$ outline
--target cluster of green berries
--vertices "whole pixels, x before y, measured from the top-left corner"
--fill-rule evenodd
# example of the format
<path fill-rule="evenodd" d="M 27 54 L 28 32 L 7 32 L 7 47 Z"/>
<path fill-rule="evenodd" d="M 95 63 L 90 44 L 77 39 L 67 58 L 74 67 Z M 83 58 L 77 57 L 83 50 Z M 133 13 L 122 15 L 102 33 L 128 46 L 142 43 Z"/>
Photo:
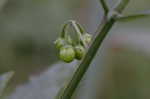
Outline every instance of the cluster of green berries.
<path fill-rule="evenodd" d="M 58 38 L 55 42 L 55 45 L 56 47 L 59 51 L 59 56 L 62 61 L 69 63 L 73 61 L 74 59 L 81 60 L 84 56 L 86 52 L 86 47 L 88 47 L 83 44 L 89 45 L 90 41 L 91 43 L 92 37 L 91 35 L 87 33 L 84 33 L 80 35 L 82 37 L 79 37 L 80 42 L 79 40 L 78 43 L 73 43 L 76 41 L 73 41 L 73 40 L 70 36 L 66 35 Z"/>
<path fill-rule="evenodd" d="M 70 42 L 65 39 L 65 38 L 60 37 L 55 41 L 55 45 L 56 47 L 59 51 L 59 56 L 62 61 L 63 59 L 63 61 L 68 63 L 73 61 L 74 59 L 81 60 L 85 54 L 86 53 L 86 49 L 85 46 L 84 46 L 81 44 L 73 45 L 72 41 L 70 39 Z M 89 44 L 91 42 L 91 38 L 92 39 L 90 34 L 87 34 L 83 36 L 83 40 L 87 43 L 85 44 Z"/>

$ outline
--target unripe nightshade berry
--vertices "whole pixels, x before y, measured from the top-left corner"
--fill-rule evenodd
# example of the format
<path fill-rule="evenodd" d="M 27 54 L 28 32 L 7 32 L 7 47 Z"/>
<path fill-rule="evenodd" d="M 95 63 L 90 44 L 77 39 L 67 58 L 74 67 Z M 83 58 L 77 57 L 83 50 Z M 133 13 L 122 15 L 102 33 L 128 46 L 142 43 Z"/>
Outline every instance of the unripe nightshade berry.
<path fill-rule="evenodd" d="M 85 34 L 83 34 L 83 39 L 86 44 L 90 44 L 92 40 L 92 35 L 91 35 L 87 33 Z"/>
<path fill-rule="evenodd" d="M 65 45 L 66 43 L 65 39 L 60 37 L 59 37 L 54 43 L 57 49 L 59 49 Z"/>
<path fill-rule="evenodd" d="M 81 60 L 85 54 L 85 52 L 86 52 L 84 47 L 82 45 L 78 45 L 76 46 L 75 47 L 76 59 Z"/>
<path fill-rule="evenodd" d="M 60 51 L 59 55 L 61 60 L 63 60 L 63 61 L 68 63 L 73 61 L 75 57 L 75 53 L 74 48 L 70 45 L 67 45 L 63 46 L 60 50 Z"/>

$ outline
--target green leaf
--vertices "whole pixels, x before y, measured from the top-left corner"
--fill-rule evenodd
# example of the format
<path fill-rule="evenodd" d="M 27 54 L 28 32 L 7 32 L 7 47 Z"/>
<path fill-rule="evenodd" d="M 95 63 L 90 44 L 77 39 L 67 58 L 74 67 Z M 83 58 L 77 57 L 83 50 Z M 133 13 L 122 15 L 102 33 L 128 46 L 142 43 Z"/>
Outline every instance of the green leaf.
<path fill-rule="evenodd" d="M 7 86 L 8 83 L 12 77 L 14 73 L 13 71 L 9 71 L 11 72 L 4 73 L 4 74 L 0 76 L 0 96 L 2 96 L 4 90 Z"/>
<path fill-rule="evenodd" d="M 148 18 L 149 17 L 150 19 L 150 11 L 146 11 L 148 12 L 139 13 L 139 14 L 130 15 L 122 17 L 119 17 L 117 20 L 121 22 L 125 22 L 137 20 L 137 19 Z"/>

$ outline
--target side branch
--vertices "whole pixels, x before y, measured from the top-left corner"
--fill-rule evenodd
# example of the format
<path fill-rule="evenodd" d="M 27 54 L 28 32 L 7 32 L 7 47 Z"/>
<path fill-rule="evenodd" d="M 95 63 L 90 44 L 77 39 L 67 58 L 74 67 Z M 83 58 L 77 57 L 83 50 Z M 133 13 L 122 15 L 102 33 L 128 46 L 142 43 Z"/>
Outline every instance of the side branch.
<path fill-rule="evenodd" d="M 104 10 L 104 14 L 107 15 L 109 11 L 109 9 L 107 5 L 105 0 L 100 0 L 100 2 Z"/>

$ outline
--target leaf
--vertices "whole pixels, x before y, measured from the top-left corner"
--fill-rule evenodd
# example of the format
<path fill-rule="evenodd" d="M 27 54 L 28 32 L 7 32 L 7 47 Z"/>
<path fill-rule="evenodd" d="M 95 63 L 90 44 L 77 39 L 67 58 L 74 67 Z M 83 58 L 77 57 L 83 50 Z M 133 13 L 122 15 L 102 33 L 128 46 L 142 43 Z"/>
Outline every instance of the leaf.
<path fill-rule="evenodd" d="M 4 73 L 4 74 L 0 76 L 0 96 L 2 96 L 4 90 L 7 86 L 8 83 L 12 77 L 14 73 L 13 71 L 9 71 L 11 72 Z"/>
<path fill-rule="evenodd" d="M 150 11 L 146 11 L 144 12 L 132 15 L 125 16 L 123 17 L 119 17 L 117 20 L 121 22 L 125 22 L 132 21 L 139 19 L 150 17 Z"/>

